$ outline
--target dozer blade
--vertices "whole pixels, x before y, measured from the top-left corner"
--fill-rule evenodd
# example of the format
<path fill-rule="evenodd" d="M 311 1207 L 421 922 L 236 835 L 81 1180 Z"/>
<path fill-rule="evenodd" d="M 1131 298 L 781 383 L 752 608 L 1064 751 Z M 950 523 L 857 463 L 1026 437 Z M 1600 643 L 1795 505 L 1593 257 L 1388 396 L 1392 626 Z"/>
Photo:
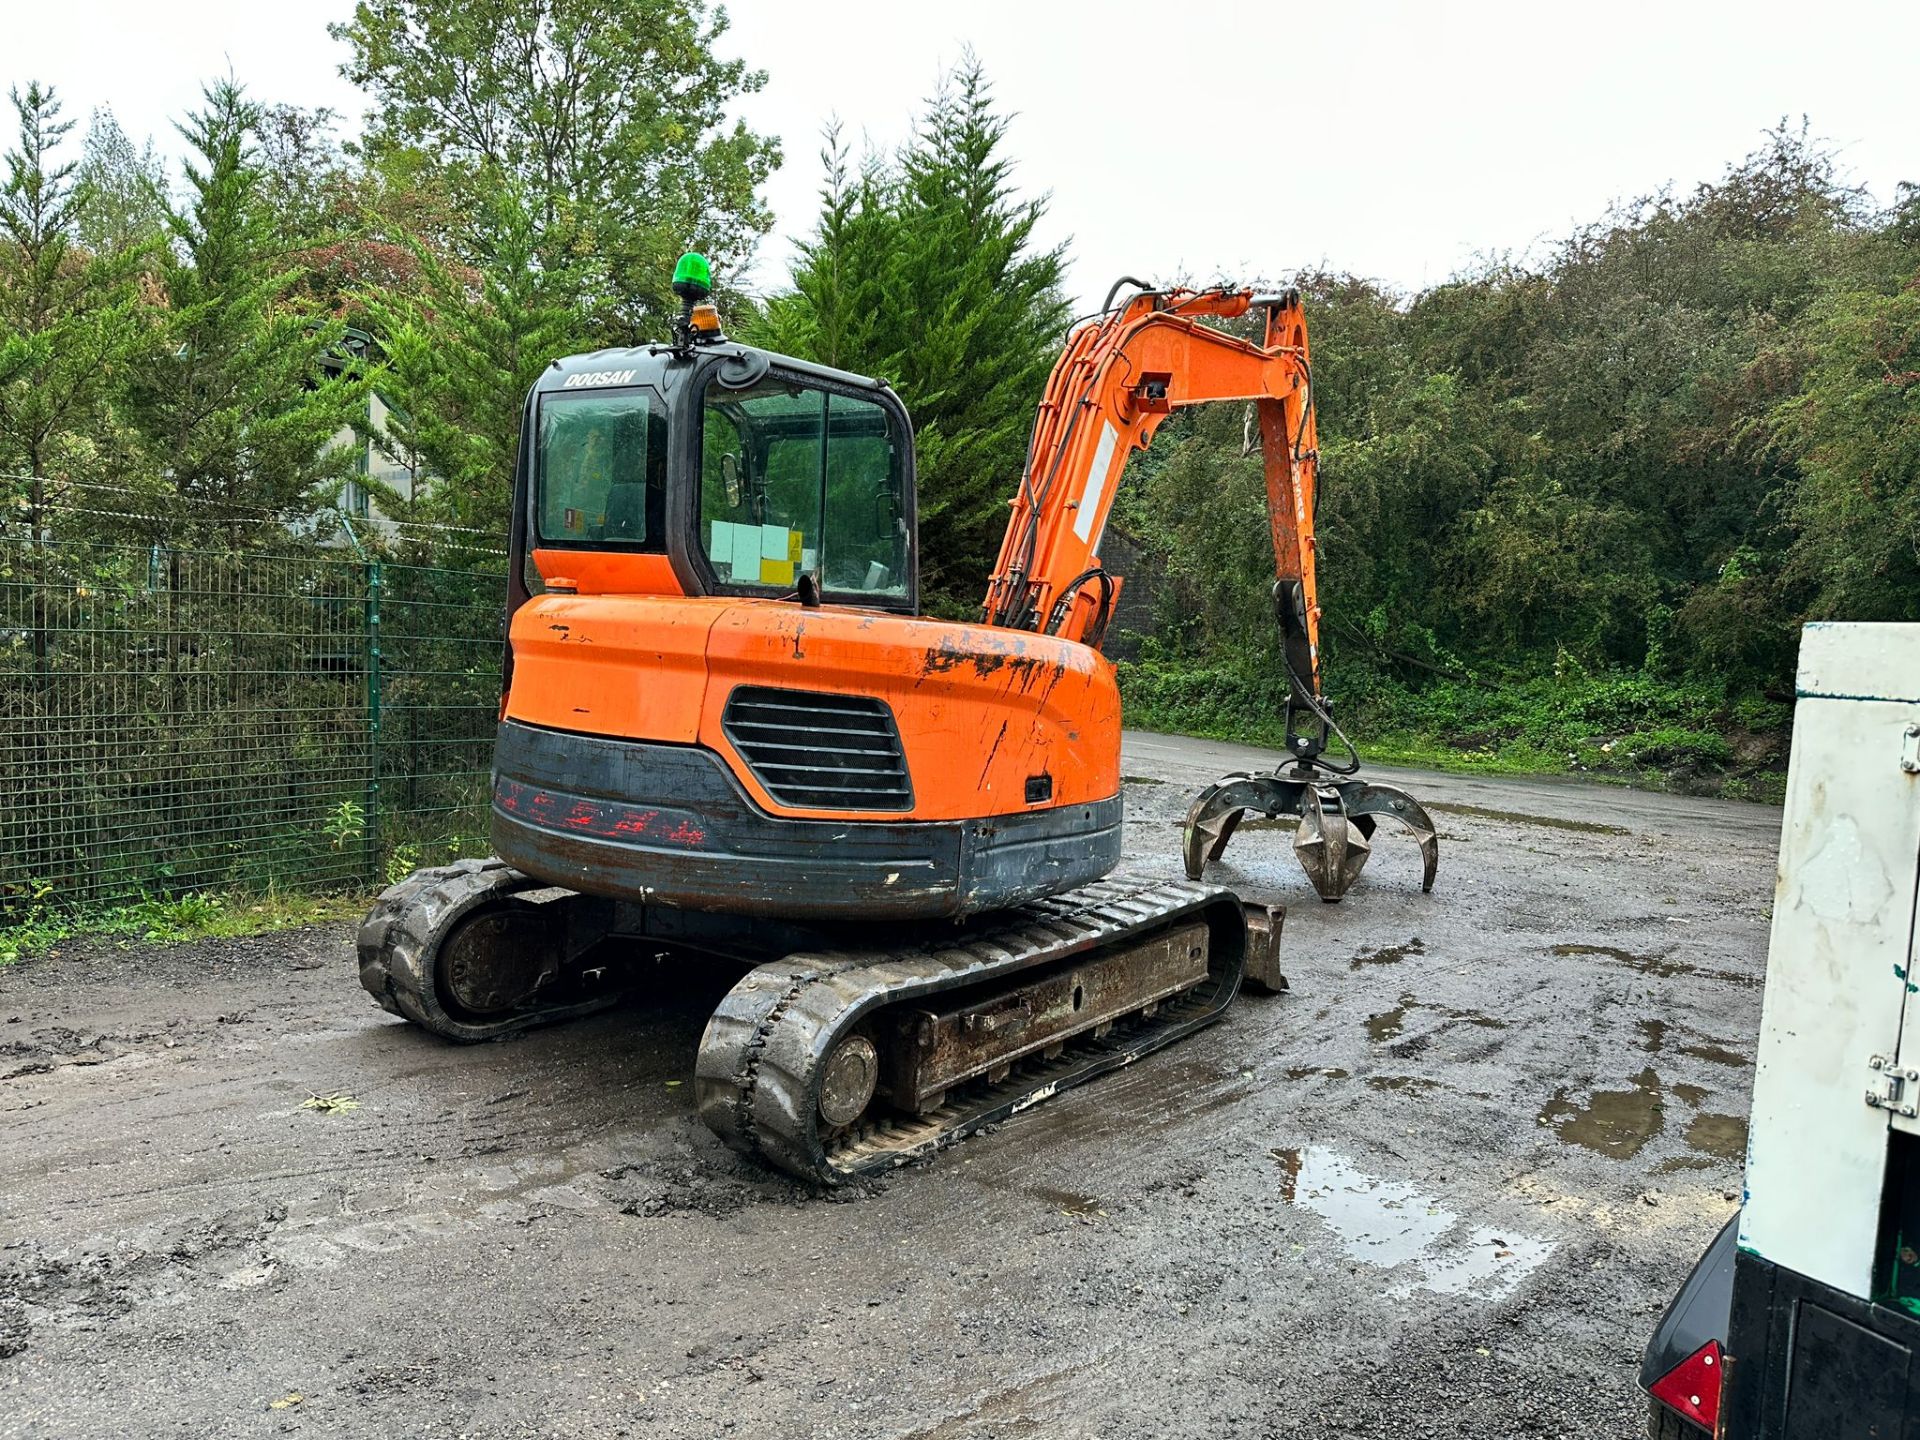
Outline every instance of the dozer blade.
<path fill-rule="evenodd" d="M 1188 877 L 1197 881 L 1207 864 L 1219 859 L 1245 811 L 1255 811 L 1270 817 L 1293 815 L 1301 819 L 1294 840 L 1295 853 L 1314 888 L 1324 901 L 1337 902 L 1357 879 L 1371 852 L 1371 840 L 1379 818 L 1393 818 L 1407 827 L 1421 848 L 1424 891 L 1431 892 L 1438 867 L 1437 831 L 1424 808 L 1400 788 L 1349 779 L 1331 782 L 1276 773 L 1227 775 L 1199 795 L 1188 812 L 1183 839 L 1183 858 Z"/>

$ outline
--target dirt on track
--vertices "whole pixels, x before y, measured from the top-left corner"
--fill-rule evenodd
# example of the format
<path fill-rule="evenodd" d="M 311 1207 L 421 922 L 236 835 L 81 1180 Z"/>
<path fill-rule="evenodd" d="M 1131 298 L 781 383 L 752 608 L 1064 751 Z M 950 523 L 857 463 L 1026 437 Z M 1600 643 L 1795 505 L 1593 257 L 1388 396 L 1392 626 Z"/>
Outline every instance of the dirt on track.
<path fill-rule="evenodd" d="M 1244 826 L 1208 879 L 1290 906 L 1283 943 L 1290 995 L 1243 998 L 1216 1028 L 933 1159 L 846 1193 L 823 1195 L 754 1168 L 722 1147 L 692 1115 L 690 1068 L 706 1013 L 732 976 L 660 968 L 636 1000 L 580 1023 L 467 1049 L 438 1042 L 377 1012 L 355 982 L 349 926 L 167 948 L 84 943 L 0 972 L 0 1436 L 710 1437 L 1635 1437 L 1645 1432 L 1634 1376 L 1644 1338 L 1688 1266 L 1735 1207 L 1779 811 L 1570 784 L 1401 775 L 1440 821 L 1442 862 L 1435 894 L 1420 895 L 1414 846 L 1384 828 L 1366 877 L 1341 906 L 1315 901 L 1277 828 Z M 1177 875 L 1178 821 L 1194 790 L 1223 770 L 1271 765 L 1272 756 L 1209 742 L 1130 734 L 1126 754 L 1129 869 Z"/>

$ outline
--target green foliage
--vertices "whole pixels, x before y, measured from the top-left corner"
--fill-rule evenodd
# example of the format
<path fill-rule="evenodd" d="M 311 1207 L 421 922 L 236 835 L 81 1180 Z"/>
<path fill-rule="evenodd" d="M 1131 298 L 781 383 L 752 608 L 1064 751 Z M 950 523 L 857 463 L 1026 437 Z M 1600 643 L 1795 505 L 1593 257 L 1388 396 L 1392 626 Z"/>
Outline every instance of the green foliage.
<path fill-rule="evenodd" d="M 341 850 L 350 842 L 360 840 L 365 833 L 366 809 L 358 801 L 350 800 L 341 800 L 329 814 L 322 828 L 335 851 Z"/>
<path fill-rule="evenodd" d="M 1800 473 L 1790 492 L 1789 511 L 1800 532 L 1792 559 L 1795 574 L 1811 591 L 1811 613 L 1822 618 L 1913 619 L 1920 597 L 1920 267 L 1883 290 L 1846 290 L 1828 297 L 1817 307 L 1807 331 L 1810 359 L 1801 393 L 1779 405 L 1774 419 L 1781 444 L 1800 462 Z"/>
<path fill-rule="evenodd" d="M 673 301 L 666 288 L 675 257 L 690 246 L 707 254 L 724 273 L 738 273 L 771 222 L 757 189 L 780 159 L 777 142 L 727 118 L 729 106 L 762 86 L 765 75 L 713 54 L 727 18 L 700 0 L 488 0 L 451 6 L 435 0 L 361 0 L 350 19 L 330 28 L 354 53 L 342 71 L 376 101 L 363 145 L 372 166 L 447 191 L 455 211 L 447 234 L 427 237 L 457 261 L 484 266 L 490 247 L 489 206 L 496 189 L 509 185 L 522 196 L 538 235 L 540 263 L 575 276 L 577 300 L 607 342 L 634 343 L 660 333 Z"/>
<path fill-rule="evenodd" d="M 387 859 L 384 873 L 388 885 L 396 885 L 422 866 L 422 848 L 415 842 L 404 842 L 394 847 Z"/>
<path fill-rule="evenodd" d="M 233 82 L 207 86 L 204 107 L 178 128 L 190 147 L 185 204 L 166 206 L 164 220 L 169 243 L 160 251 L 157 282 L 165 301 L 155 316 L 152 342 L 126 386 L 126 411 L 146 454 L 146 470 L 176 496 L 287 516 L 324 501 L 349 469 L 350 454 L 329 444 L 365 404 L 365 380 L 328 374 L 323 363 L 337 347 L 342 329 L 296 296 L 297 269 L 288 264 L 254 141 L 262 115 Z"/>
<path fill-rule="evenodd" d="M 85 137 L 82 157 L 74 180 L 83 200 L 75 216 L 75 238 L 82 249 L 96 255 L 155 247 L 162 237 L 165 179 L 161 163 L 151 139 L 138 151 L 108 108 L 95 111 Z"/>
<path fill-rule="evenodd" d="M 943 82 L 907 145 L 893 157 L 870 156 L 854 173 L 836 127 L 827 131 L 822 212 L 812 237 L 801 245 L 791 292 L 770 299 L 753 339 L 777 350 L 890 380 L 914 417 L 920 488 L 921 574 L 934 605 L 976 604 L 1004 526 L 1006 501 L 1019 481 L 1034 411 L 1066 327 L 1068 309 L 1060 289 L 1065 250 L 1036 250 L 1033 234 L 1045 212 L 1045 201 L 1017 199 L 1005 145 L 1009 117 L 994 108 L 991 90 L 979 62 L 970 55 Z"/>
<path fill-rule="evenodd" d="M 516 448 L 525 397 L 542 370 L 556 357 L 591 347 L 590 331 L 571 301 L 573 275 L 539 263 L 539 228 L 527 202 L 509 186 L 488 199 L 488 253 L 479 269 L 457 267 L 415 240 L 413 248 L 421 274 L 420 294 L 370 294 L 365 301 L 369 321 L 381 336 L 386 363 L 379 385 L 397 409 L 384 442 L 397 457 L 438 477 L 424 501 L 408 508 L 411 516 L 454 523 L 504 538 L 507 532 Z M 377 496 L 389 514 L 403 513 L 399 496 Z"/>
<path fill-rule="evenodd" d="M 1570 771 L 1692 790 L 1721 790 L 1730 777 L 1751 781 L 1776 769 L 1785 756 L 1779 733 L 1786 719 L 1785 707 L 1756 701 L 1730 706 L 1713 683 L 1662 679 L 1631 671 L 1589 672 L 1575 665 L 1556 674 L 1513 677 L 1500 684 L 1449 678 L 1404 682 L 1369 668 L 1349 667 L 1338 717 L 1369 759 L 1485 773 Z M 1284 685 L 1271 674 L 1225 663 L 1206 668 L 1159 655 L 1120 665 L 1129 723 L 1152 729 L 1282 745 Z"/>
<path fill-rule="evenodd" d="M 1920 619 L 1920 196 L 1909 190 L 1890 214 L 1874 214 L 1805 131 L 1782 127 L 1714 184 L 1623 205 L 1575 233 L 1536 268 L 1499 261 L 1410 299 L 1344 276 L 1301 276 L 1309 311 L 1324 487 L 1318 520 L 1327 685 L 1363 738 L 1405 749 L 1448 744 L 1507 758 L 1520 746 L 1559 765 L 1669 767 L 1688 776 L 1781 761 L 1783 728 L 1799 625 L 1808 618 Z M 1278 674 L 1265 590 L 1271 562 L 1257 531 L 1264 508 L 1256 462 L 1242 455 L 1239 417 L 1206 415 L 1169 424 L 1115 517 L 1167 578 L 1154 613 L 1153 674 L 1132 677 L 1150 716 L 1204 718 L 1211 689 L 1257 704 L 1231 676 Z M 1614 693 L 1643 676 L 1654 713 L 1629 723 L 1559 719 L 1559 693 L 1534 687 L 1600 685 Z M 1466 723 L 1456 712 L 1467 684 L 1477 693 L 1510 695 L 1523 710 Z M 1278 689 L 1260 712 L 1277 735 Z"/>
<path fill-rule="evenodd" d="M 196 893 L 166 900 L 150 899 L 87 913 L 42 909 L 30 915 L 9 913 L 0 905 L 0 967 L 56 951 L 65 943 L 88 940 L 126 945 L 176 944 L 203 938 L 238 938 L 312 924 L 357 919 L 368 905 L 364 896 L 294 896 L 271 890 L 257 894 L 239 892 L 223 895 Z"/>
<path fill-rule="evenodd" d="M 143 253 L 136 245 L 110 253 L 90 253 L 76 244 L 78 230 L 96 195 L 74 161 L 56 157 L 73 123 L 64 119 L 53 89 L 36 84 L 10 94 L 18 125 L 18 143 L 4 155 L 5 183 L 0 188 L 0 473 L 31 476 L 30 500 L 36 511 L 48 498 L 49 477 L 90 456 L 89 439 L 100 427 L 105 400 L 142 333 L 134 282 Z"/>

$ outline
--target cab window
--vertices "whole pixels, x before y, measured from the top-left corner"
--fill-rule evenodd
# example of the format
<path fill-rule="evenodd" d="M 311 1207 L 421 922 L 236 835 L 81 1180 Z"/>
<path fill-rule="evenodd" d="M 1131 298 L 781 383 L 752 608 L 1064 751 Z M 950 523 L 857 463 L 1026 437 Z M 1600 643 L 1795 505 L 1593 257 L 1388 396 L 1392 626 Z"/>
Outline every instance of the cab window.
<path fill-rule="evenodd" d="M 537 522 L 540 541 L 553 544 L 660 549 L 663 537 L 666 452 L 664 413 L 651 390 L 635 389 L 616 392 L 544 395 L 540 402 L 537 435 Z"/>
<path fill-rule="evenodd" d="M 705 395 L 701 453 L 700 542 L 721 581 L 789 594 L 802 573 L 812 574 L 824 593 L 850 601 L 904 599 L 908 580 L 908 522 L 904 491 L 904 437 L 887 407 L 774 376 L 742 391 L 711 385 Z"/>

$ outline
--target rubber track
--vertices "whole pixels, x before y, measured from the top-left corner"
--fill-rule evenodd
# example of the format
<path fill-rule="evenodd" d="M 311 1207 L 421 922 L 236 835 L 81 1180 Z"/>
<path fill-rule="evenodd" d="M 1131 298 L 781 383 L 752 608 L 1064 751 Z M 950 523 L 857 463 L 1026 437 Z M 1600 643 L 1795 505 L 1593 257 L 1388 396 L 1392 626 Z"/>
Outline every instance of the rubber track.
<path fill-rule="evenodd" d="M 614 1002 L 616 994 L 570 1004 L 534 1007 L 483 1022 L 456 1018 L 443 1007 L 435 986 L 437 948 L 458 923 L 477 910 L 521 892 L 548 888 L 545 883 L 511 868 L 502 860 L 490 858 L 461 860 L 449 865 L 418 870 L 380 895 L 359 928 L 357 940 L 359 974 L 362 985 L 382 1008 L 453 1041 L 473 1042 L 589 1013 Z"/>
<path fill-rule="evenodd" d="M 798 955 L 758 967 L 734 986 L 709 1021 L 696 1061 L 696 1101 L 703 1120 L 729 1145 L 804 1178 L 830 1184 L 904 1164 L 1180 1038 L 1218 1017 L 1236 994 L 1245 963 L 1244 925 L 1238 900 L 1227 890 L 1181 882 L 1125 883 L 1109 880 L 1018 909 L 998 927 L 945 944 L 902 951 Z M 1057 1060 L 1028 1059 L 997 1085 L 976 1081 L 929 1115 L 884 1119 L 859 1132 L 823 1137 L 817 1111 L 818 1069 L 836 1041 L 880 1007 L 1005 978 L 1046 963 L 1116 947 L 1190 917 L 1205 916 L 1217 925 L 1208 980 L 1148 1018 L 1122 1021 L 1105 1038 L 1076 1037 Z"/>

